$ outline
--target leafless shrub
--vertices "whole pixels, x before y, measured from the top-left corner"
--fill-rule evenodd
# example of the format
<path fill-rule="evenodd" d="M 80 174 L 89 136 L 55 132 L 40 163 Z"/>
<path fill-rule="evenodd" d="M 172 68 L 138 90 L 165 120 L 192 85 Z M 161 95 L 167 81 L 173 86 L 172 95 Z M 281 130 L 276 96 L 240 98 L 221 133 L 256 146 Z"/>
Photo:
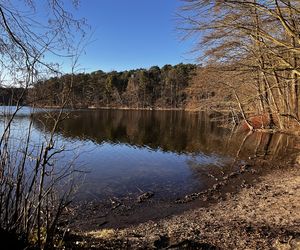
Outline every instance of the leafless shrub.
<path fill-rule="evenodd" d="M 214 67 L 220 79 L 230 73 L 233 79 L 228 81 L 222 81 L 223 88 L 231 90 L 234 101 L 240 113 L 250 129 L 254 129 L 249 118 L 253 115 L 269 115 L 270 126 L 283 130 L 299 128 L 299 108 L 300 104 L 299 99 L 300 95 L 299 86 L 299 60 L 300 56 L 299 43 L 300 22 L 299 18 L 300 8 L 299 1 L 293 0 L 248 1 L 240 0 L 212 0 L 208 1 L 200 0 L 186 0 L 180 16 L 181 23 L 180 27 L 186 36 L 195 35 L 199 40 L 195 51 L 201 51 L 200 59 L 205 67 Z M 221 96 L 219 101 L 223 101 Z M 222 69 L 223 73 L 219 74 Z"/>
<path fill-rule="evenodd" d="M 57 0 L 34 1 L 30 0 L 16 3 L 12 1 L 0 1 L 0 65 L 2 74 L 1 85 L 5 87 L 17 86 L 21 89 L 16 99 L 12 104 L 16 105 L 10 113 L 1 115 L 3 128 L 0 140 L 0 229 L 18 236 L 27 244 L 32 244 L 41 249 L 54 247 L 57 226 L 61 214 L 70 201 L 71 194 L 74 186 L 72 175 L 74 174 L 74 166 L 72 161 L 64 167 L 59 167 L 56 160 L 57 156 L 64 151 L 64 147 L 60 147 L 55 139 L 55 132 L 59 123 L 64 117 L 64 110 L 68 101 L 74 78 L 71 77 L 63 94 L 62 100 L 56 112 L 50 113 L 54 123 L 51 131 L 42 141 L 32 143 L 32 122 L 15 138 L 15 131 L 16 118 L 23 106 L 22 99 L 32 85 L 37 81 L 51 75 L 60 75 L 58 63 L 50 63 L 45 56 L 51 54 L 55 58 L 63 57 L 73 59 L 72 75 L 74 73 L 78 58 L 78 51 L 73 45 L 75 41 L 74 31 L 81 31 L 80 35 L 84 35 L 83 28 L 85 21 L 74 18 L 64 5 L 65 1 Z M 37 15 L 41 15 L 41 5 L 43 9 L 46 3 L 48 7 L 45 17 L 37 19 Z M 56 187 L 62 183 L 68 183 L 68 188 L 63 192 Z M 33 97 L 29 103 L 33 108 L 35 101 Z M 78 5 L 78 1 L 74 1 L 74 6 Z"/>

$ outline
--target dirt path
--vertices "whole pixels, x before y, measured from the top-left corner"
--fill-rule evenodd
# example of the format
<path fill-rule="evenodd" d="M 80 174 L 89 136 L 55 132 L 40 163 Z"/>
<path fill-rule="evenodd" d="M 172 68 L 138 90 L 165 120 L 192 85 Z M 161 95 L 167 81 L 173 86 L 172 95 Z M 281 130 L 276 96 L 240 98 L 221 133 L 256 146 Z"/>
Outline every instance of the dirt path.
<path fill-rule="evenodd" d="M 293 165 L 295 166 L 281 170 L 275 170 L 267 175 L 262 177 L 261 181 L 253 186 L 245 187 L 236 195 L 230 195 L 224 200 L 207 208 L 200 208 L 156 222 L 149 222 L 121 230 L 104 229 L 104 230 L 88 233 L 83 236 L 73 236 L 73 241 L 76 244 L 69 245 L 74 249 L 90 248 L 99 249 L 300 249 L 300 165 Z"/>

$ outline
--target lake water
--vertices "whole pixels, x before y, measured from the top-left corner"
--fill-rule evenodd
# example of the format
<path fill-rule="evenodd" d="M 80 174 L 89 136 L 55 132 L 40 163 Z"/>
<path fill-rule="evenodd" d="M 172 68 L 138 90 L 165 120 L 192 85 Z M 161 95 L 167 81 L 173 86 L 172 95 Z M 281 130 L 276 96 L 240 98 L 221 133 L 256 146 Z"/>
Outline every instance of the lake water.
<path fill-rule="evenodd" d="M 155 193 L 154 200 L 168 200 L 175 199 L 189 193 L 199 191 L 206 187 L 212 177 L 229 172 L 252 159 L 263 159 L 277 163 L 291 161 L 299 155 L 299 138 L 281 134 L 254 133 L 250 135 L 246 133 L 238 132 L 234 133 L 228 129 L 222 128 L 204 113 L 194 113 L 179 111 L 140 111 L 118 110 L 82 110 L 78 111 L 69 111 L 67 117 L 61 122 L 55 135 L 56 146 L 66 150 L 56 157 L 55 163 L 58 167 L 62 167 L 72 161 L 77 170 L 83 171 L 78 178 L 79 189 L 76 199 L 81 200 L 106 200 L 112 197 L 122 198 L 128 196 L 134 197 L 143 192 L 150 191 Z M 47 112 L 39 110 L 32 115 L 30 109 L 24 108 L 15 119 L 12 135 L 16 138 L 20 138 L 26 133 L 28 126 L 32 121 L 32 134 L 31 145 L 36 145 L 50 133 L 53 123 Z"/>

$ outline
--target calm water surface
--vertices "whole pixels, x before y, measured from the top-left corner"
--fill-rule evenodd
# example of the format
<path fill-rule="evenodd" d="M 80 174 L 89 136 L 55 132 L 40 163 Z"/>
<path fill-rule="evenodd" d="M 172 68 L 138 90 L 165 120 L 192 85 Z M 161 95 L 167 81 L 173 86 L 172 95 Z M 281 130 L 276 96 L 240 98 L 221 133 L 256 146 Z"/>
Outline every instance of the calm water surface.
<path fill-rule="evenodd" d="M 292 161 L 299 153 L 300 144 L 298 138 L 281 134 L 270 134 L 256 133 L 249 135 L 245 133 L 233 133 L 227 129 L 219 127 L 217 123 L 211 121 L 205 113 L 193 113 L 178 111 L 135 111 L 113 110 L 83 110 L 69 112 L 67 118 L 61 122 L 55 137 L 57 142 L 55 147 L 62 147 L 66 149 L 56 160 L 57 166 L 63 166 L 72 160 L 77 169 L 85 172 L 77 182 L 81 183 L 77 197 L 80 200 L 101 200 L 116 197 L 134 196 L 146 191 L 154 191 L 156 200 L 164 200 L 173 199 L 205 188 L 213 173 L 230 171 L 251 158 L 258 158 L 276 162 Z M 33 126 L 32 139 L 32 146 L 48 135 L 54 123 L 42 109 L 30 116 L 30 108 L 22 110 L 15 120 L 13 134 L 15 138 L 20 138 L 26 131 L 31 121 Z"/>

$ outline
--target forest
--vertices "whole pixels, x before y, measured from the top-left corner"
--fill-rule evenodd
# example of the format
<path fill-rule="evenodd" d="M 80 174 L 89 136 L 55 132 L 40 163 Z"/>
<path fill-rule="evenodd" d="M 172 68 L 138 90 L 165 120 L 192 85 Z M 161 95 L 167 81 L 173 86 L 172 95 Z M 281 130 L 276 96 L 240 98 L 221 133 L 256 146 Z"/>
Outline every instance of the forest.
<path fill-rule="evenodd" d="M 197 39 L 197 46 L 194 51 L 199 52 L 198 59 L 199 64 L 190 64 L 166 65 L 162 67 L 154 66 L 148 69 L 139 69 L 120 72 L 115 71 L 105 72 L 100 70 L 90 73 L 71 73 L 50 78 L 39 78 L 27 89 L 28 95 L 22 97 L 28 105 L 48 107 L 58 107 L 68 99 L 66 106 L 76 108 L 101 108 L 170 109 L 203 110 L 229 114 L 234 124 L 243 122 L 249 130 L 265 128 L 281 130 L 298 130 L 300 126 L 300 88 L 299 84 L 300 32 L 300 1 L 236 1 L 228 0 L 224 1 L 212 0 L 208 1 L 190 0 L 185 3 L 180 12 L 178 30 L 182 31 L 186 38 L 191 36 Z M 8 89 L 2 88 L 1 93 L 1 103 L 7 103 L 14 99 L 8 97 Z"/>
<path fill-rule="evenodd" d="M 300 92 L 299 79 L 300 51 L 299 44 L 300 22 L 299 18 L 300 8 L 300 1 L 233 1 L 229 0 L 223 1 L 214 0 L 208 1 L 193 0 L 187 1 L 181 11 L 179 27 L 186 37 L 192 36 L 198 38 L 198 46 L 195 51 L 201 51 L 198 60 L 202 65 L 190 64 L 166 65 L 161 68 L 155 66 L 148 69 L 140 69 L 121 72 L 114 71 L 107 73 L 100 71 L 71 75 L 64 75 L 60 77 L 37 82 L 30 91 L 29 99 L 41 106 L 59 106 L 65 94 L 70 93 L 69 107 L 89 107 L 167 109 L 206 110 L 223 113 L 231 115 L 233 123 L 243 122 L 249 130 L 265 128 L 281 130 L 298 130 L 300 126 Z"/>
<path fill-rule="evenodd" d="M 19 104 L 25 104 L 26 100 L 26 96 L 27 92 L 28 91 L 23 88 L 11 87 L 0 87 L 0 104 L 3 105 L 16 105 L 19 101 Z"/>
<path fill-rule="evenodd" d="M 130 108 L 145 109 L 160 108 L 164 109 L 169 108 L 174 108 L 183 109 L 188 99 L 187 90 L 190 85 L 192 79 L 196 72 L 197 66 L 193 64 L 179 64 L 174 66 L 170 65 L 166 65 L 162 67 L 154 66 L 148 69 L 139 69 L 120 72 L 114 71 L 107 73 L 100 70 L 91 73 L 69 74 L 37 82 L 29 91 L 28 102 L 33 102 L 39 106 L 60 106 L 64 96 L 68 92 L 70 97 L 68 103 L 68 107 L 79 108 L 85 108 L 90 107 L 97 108 L 101 107 L 114 108 Z"/>
<path fill-rule="evenodd" d="M 11 113 L 1 112 L 2 130 L 0 140 L 0 237 L 3 247 L 8 242 L 12 249 L 79 249 L 78 241 L 88 248 L 94 248 L 98 241 L 100 249 L 124 249 L 142 242 L 153 248 L 189 249 L 193 247 L 215 249 L 293 249 L 285 245 L 296 241 L 300 244 L 299 219 L 300 147 L 300 0 L 183 0 L 175 15 L 178 19 L 176 30 L 186 39 L 192 38 L 194 47 L 190 48 L 195 54 L 193 64 L 181 64 L 129 70 L 105 72 L 100 70 L 89 73 L 76 71 L 91 31 L 86 19 L 75 14 L 76 10 L 90 5 L 84 1 L 44 0 L 0 1 L 0 66 L 1 74 L 0 105 L 15 105 Z M 170 220 L 175 203 L 171 204 L 166 220 L 161 224 L 145 223 L 140 231 L 133 227 L 128 231 L 119 231 L 108 239 L 106 248 L 102 247 L 106 240 L 90 239 L 81 229 L 82 237 L 70 231 L 69 225 L 71 210 L 70 205 L 78 189 L 77 176 L 86 173 L 74 164 L 78 157 L 91 150 L 81 150 L 66 162 L 63 157 L 70 152 L 63 144 L 72 142 L 83 133 L 66 133 L 66 129 L 81 126 L 88 139 L 102 146 L 105 139 L 114 147 L 116 142 L 131 145 L 133 150 L 143 146 L 147 152 L 152 148 L 154 153 L 173 151 L 172 159 L 194 148 L 200 149 L 199 158 L 203 161 L 214 140 L 218 143 L 212 156 L 221 151 L 220 144 L 225 141 L 221 133 L 208 137 L 215 126 L 202 127 L 201 118 L 186 122 L 179 117 L 186 112 L 171 112 L 159 121 L 163 111 L 130 112 L 136 116 L 121 115 L 108 117 L 108 122 L 101 121 L 92 122 L 86 119 L 67 121 L 71 115 L 64 112 L 70 108 L 81 109 L 113 108 L 160 110 L 164 109 L 197 111 L 192 116 L 206 110 L 209 118 L 218 119 L 247 130 L 235 153 L 236 134 L 232 133 L 224 150 L 233 152 L 234 162 L 238 164 L 230 175 L 224 175 L 223 166 L 215 165 L 221 172 L 220 178 L 208 175 L 214 182 L 204 192 L 200 189 L 188 197 L 202 198 L 205 208 L 174 216 L 174 220 Z M 45 116 L 32 115 L 19 118 L 18 113 L 25 106 L 46 108 Z M 132 207 L 110 199 L 111 204 L 122 217 Z M 104 221 L 95 225 L 99 230 L 107 226 L 107 214 L 101 215 L 95 207 L 92 213 Z M 63 61 L 70 62 L 70 72 L 62 73 Z M 247 161 L 236 162 L 244 147 Z M 116 147 L 117 151 L 109 150 L 111 157 L 117 157 L 122 148 Z M 236 182 L 239 193 L 227 193 Z M 136 32 L 135 42 L 142 36 L 134 26 L 128 27 Z M 141 193 L 151 198 L 153 193 L 138 188 Z M 180 169 L 170 161 L 164 164 L 175 170 Z M 142 12 L 135 3 L 132 7 L 136 14 Z M 284 139 L 285 132 L 299 135 Z M 108 27 L 111 33 L 119 33 L 119 25 L 116 29 Z M 203 167 L 191 161 L 190 166 L 198 169 Z M 273 154 L 280 157 L 268 162 L 268 157 Z M 116 15 L 110 15 L 121 23 L 123 19 Z M 251 142 L 254 147 L 254 154 L 247 147 Z M 83 214 L 84 221 L 91 222 L 87 214 Z M 75 245 L 68 248 L 66 244 L 68 240 Z M 152 132 L 154 137 L 142 132 L 148 130 Z M 152 19 L 157 17 L 145 8 Z M 140 244 L 138 249 L 147 249 L 146 245 Z M 198 155 L 189 154 L 193 161 Z M 120 6 L 112 6 L 113 13 Z M 91 53 L 98 58 L 98 50 Z M 54 112 L 48 112 L 51 107 L 56 108 Z M 179 125 L 172 129 L 177 119 Z M 184 128 L 192 133 L 182 133 Z M 63 140 L 64 135 L 73 140 Z M 106 20 L 102 24 L 109 25 L 110 21 Z M 127 175 L 123 169 L 119 175 Z M 88 206 L 80 210 L 86 213 Z M 162 6 L 153 6 L 162 11 Z M 172 63 L 165 58 L 163 63 Z M 87 161 L 92 162 L 93 158 L 87 157 Z M 171 1 L 160 1 L 162 5 Z M 256 129 L 260 133 L 250 133 Z M 141 17 L 134 22 L 140 23 Z M 111 51 L 118 51 L 112 46 Z M 115 60 L 117 68 L 118 56 Z"/>
<path fill-rule="evenodd" d="M 299 130 L 300 124 L 300 88 L 299 84 L 300 32 L 300 1 L 282 0 L 263 1 L 253 0 L 249 1 L 239 0 L 209 1 L 189 0 L 182 9 L 180 28 L 186 36 L 193 36 L 198 38 L 198 45 L 196 51 L 201 52 L 199 58 L 205 66 L 193 87 L 199 88 L 214 89 L 218 94 L 213 99 L 205 100 L 204 105 L 231 112 L 235 118 L 240 115 L 250 130 L 255 129 L 252 117 L 255 116 L 267 121 L 268 127 L 280 130 Z"/>

